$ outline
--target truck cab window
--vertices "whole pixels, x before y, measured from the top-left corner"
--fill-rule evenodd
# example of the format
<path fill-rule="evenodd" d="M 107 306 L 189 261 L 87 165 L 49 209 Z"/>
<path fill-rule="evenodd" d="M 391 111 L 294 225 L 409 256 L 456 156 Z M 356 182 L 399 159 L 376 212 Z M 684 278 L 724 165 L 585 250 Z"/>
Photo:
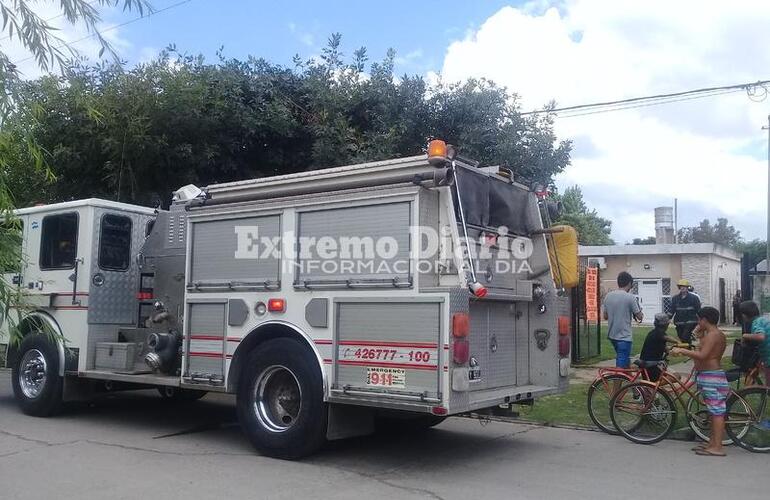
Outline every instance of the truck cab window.
<path fill-rule="evenodd" d="M 130 262 L 130 253 L 132 226 L 131 219 L 127 217 L 107 214 L 102 217 L 101 226 L 98 262 L 101 269 L 123 271 L 128 269 Z"/>
<path fill-rule="evenodd" d="M 44 270 L 49 269 L 66 269 L 74 267 L 77 250 L 78 216 L 75 212 L 48 216 L 43 219 L 42 228 L 40 259 L 40 268 Z"/>

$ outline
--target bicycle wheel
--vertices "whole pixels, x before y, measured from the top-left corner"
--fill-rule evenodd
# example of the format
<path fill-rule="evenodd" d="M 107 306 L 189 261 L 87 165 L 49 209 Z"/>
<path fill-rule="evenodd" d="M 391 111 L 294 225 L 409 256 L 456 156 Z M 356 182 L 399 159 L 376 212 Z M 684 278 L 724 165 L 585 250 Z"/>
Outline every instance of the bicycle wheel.
<path fill-rule="evenodd" d="M 613 397 L 610 403 L 610 415 L 615 428 L 625 437 L 636 444 L 654 444 L 665 438 L 674 428 L 676 420 L 676 410 L 675 403 L 665 391 L 657 390 L 656 387 L 643 382 L 635 382 L 622 387 Z"/>
<path fill-rule="evenodd" d="M 593 422 L 600 430 L 613 435 L 617 435 L 618 433 L 611 421 L 610 414 L 610 401 L 616 389 L 629 382 L 629 377 L 624 375 L 615 373 L 616 374 L 609 374 L 595 380 L 588 389 L 587 398 L 587 406 L 589 416 Z"/>
<path fill-rule="evenodd" d="M 699 439 L 708 443 L 711 435 L 711 425 L 710 416 L 704 402 L 699 390 L 688 402 L 686 408 L 686 415 L 688 423 L 690 427 Z M 728 446 L 732 444 L 733 440 L 730 436 L 726 436 L 722 441 L 722 446 Z M 736 406 L 736 411 L 741 411 L 742 402 L 741 405 Z M 749 411 L 743 405 L 743 415 Z"/>
<path fill-rule="evenodd" d="M 765 453 L 770 452 L 770 387 L 762 387 L 756 386 L 744 389 L 735 394 L 728 402 L 726 426 L 726 431 L 736 444 L 749 451 Z M 736 408 L 737 403 L 742 405 Z"/>

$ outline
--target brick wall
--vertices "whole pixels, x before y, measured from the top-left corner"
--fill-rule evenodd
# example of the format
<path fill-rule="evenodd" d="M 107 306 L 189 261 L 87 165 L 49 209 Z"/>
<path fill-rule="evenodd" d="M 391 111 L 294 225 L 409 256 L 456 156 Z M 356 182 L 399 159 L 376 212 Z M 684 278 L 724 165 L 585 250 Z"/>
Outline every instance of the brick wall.
<path fill-rule="evenodd" d="M 700 297 L 702 305 L 710 305 L 719 306 L 714 302 L 717 298 L 712 296 L 712 270 L 711 255 L 707 254 L 683 254 L 681 260 L 682 278 L 689 280 L 695 291 Z M 671 287 L 675 287 L 675 282 L 673 282 Z M 677 293 L 673 290 L 672 293 Z"/>

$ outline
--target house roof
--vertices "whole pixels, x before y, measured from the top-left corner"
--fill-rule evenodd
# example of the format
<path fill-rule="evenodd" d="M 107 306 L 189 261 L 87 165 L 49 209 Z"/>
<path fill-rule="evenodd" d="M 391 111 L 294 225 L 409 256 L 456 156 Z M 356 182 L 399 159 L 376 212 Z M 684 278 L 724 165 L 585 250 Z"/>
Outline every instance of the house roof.
<path fill-rule="evenodd" d="M 598 246 L 579 246 L 579 255 L 583 257 L 604 256 L 651 255 L 659 255 L 714 254 L 726 258 L 734 260 L 740 260 L 743 254 L 728 247 L 713 243 L 691 243 L 689 244 L 664 244 L 642 245 L 620 245 Z"/>

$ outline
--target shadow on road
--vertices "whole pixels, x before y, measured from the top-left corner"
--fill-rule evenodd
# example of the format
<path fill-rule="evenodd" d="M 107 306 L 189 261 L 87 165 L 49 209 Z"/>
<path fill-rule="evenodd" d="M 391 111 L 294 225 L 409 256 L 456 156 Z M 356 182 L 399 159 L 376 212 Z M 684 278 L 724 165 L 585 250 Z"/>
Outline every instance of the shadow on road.
<path fill-rule="evenodd" d="M 238 426 L 233 396 L 212 393 L 199 401 L 183 403 L 164 400 L 154 391 L 126 391 L 101 396 L 90 402 L 68 403 L 61 414 L 53 419 L 65 421 L 81 428 L 98 430 L 102 435 L 111 431 L 124 436 L 135 432 L 156 441 L 156 447 L 163 447 L 165 442 L 181 439 L 198 440 L 203 447 L 215 441 L 218 449 L 230 448 L 233 453 L 253 451 Z M 353 471 L 365 469 L 385 472 L 400 469 L 419 462 L 422 469 L 429 468 L 437 456 L 442 456 L 443 468 L 452 460 L 463 461 L 472 460 L 476 455 L 488 457 L 517 446 L 514 441 L 504 438 L 536 428 L 497 423 L 494 430 L 483 428 L 479 423 L 457 418 L 452 418 L 435 428 L 416 432 L 401 431 L 397 429 L 361 437 L 329 442 L 321 452 L 304 460 L 305 463 L 348 469 Z M 22 415 L 13 398 L 8 393 L 0 395 L 0 407 L 4 413 L 15 413 L 20 418 L 33 418 Z"/>

